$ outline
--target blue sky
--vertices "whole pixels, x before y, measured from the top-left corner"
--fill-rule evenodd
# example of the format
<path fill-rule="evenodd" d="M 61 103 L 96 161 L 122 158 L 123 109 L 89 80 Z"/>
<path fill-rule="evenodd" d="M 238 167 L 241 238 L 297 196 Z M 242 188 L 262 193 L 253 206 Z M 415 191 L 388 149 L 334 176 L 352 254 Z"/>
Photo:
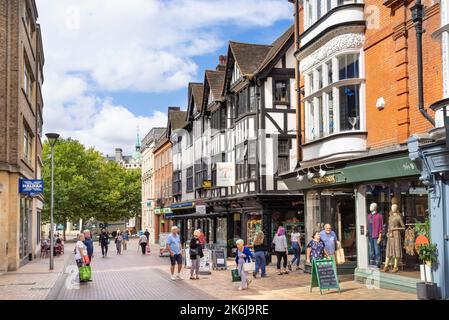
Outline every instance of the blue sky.
<path fill-rule="evenodd" d="M 179 106 L 185 109 L 187 97 L 187 86 L 189 82 L 203 82 L 204 69 L 214 69 L 218 62 L 218 55 L 226 55 L 228 40 L 253 43 L 270 44 L 293 23 L 293 7 L 287 0 L 126 0 L 36 0 L 39 13 L 39 22 L 42 27 L 45 56 L 44 109 L 44 131 L 55 131 L 66 137 L 78 139 L 87 146 L 92 146 L 106 154 L 111 154 L 116 147 L 122 147 L 126 153 L 132 152 L 138 126 L 142 137 L 154 126 L 166 126 L 166 111 L 168 106 Z"/>

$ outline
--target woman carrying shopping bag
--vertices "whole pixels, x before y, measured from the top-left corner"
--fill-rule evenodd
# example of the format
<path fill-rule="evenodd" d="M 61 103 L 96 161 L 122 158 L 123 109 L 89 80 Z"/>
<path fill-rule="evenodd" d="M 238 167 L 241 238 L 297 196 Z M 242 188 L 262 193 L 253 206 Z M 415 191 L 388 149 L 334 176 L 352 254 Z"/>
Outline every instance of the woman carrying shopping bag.
<path fill-rule="evenodd" d="M 79 275 L 80 283 L 87 282 L 91 280 L 91 274 L 90 263 L 87 251 L 87 247 L 84 243 L 85 238 L 83 233 L 78 236 L 78 240 L 75 246 L 75 259 L 77 266 L 79 270 Z"/>
<path fill-rule="evenodd" d="M 253 254 L 251 252 L 248 248 L 244 246 L 244 240 L 240 239 L 236 243 L 237 246 L 236 263 L 239 275 L 241 279 L 240 285 L 238 290 L 243 290 L 248 288 L 252 280 L 248 276 L 248 272 L 254 272 L 254 265 L 251 261 L 251 258 L 253 258 Z"/>

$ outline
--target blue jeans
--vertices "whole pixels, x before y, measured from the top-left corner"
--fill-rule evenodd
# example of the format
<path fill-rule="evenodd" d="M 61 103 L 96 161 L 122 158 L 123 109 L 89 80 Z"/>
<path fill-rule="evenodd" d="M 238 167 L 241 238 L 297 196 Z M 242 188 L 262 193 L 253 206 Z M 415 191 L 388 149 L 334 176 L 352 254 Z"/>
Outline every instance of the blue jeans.
<path fill-rule="evenodd" d="M 369 260 L 370 265 L 373 265 L 380 266 L 381 255 L 380 251 L 380 247 L 378 243 L 377 244 L 378 238 L 375 238 L 369 237 L 369 252 L 370 262 Z"/>
<path fill-rule="evenodd" d="M 255 257 L 255 274 L 257 274 L 259 270 L 260 268 L 261 270 L 261 275 L 264 276 L 266 275 L 266 267 L 265 252 L 263 251 L 258 251 L 254 253 Z"/>
<path fill-rule="evenodd" d="M 296 261 L 296 265 L 299 266 L 300 262 L 300 247 L 298 243 L 299 242 L 292 242 L 292 248 L 294 253 L 294 257 L 291 262 L 291 264 L 294 264 Z"/>

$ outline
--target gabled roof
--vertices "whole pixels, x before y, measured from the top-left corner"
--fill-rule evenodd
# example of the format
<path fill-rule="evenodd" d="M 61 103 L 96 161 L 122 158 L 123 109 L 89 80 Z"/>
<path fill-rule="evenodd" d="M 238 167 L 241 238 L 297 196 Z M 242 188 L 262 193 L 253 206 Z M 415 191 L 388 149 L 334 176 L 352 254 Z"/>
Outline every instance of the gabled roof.
<path fill-rule="evenodd" d="M 244 43 L 229 41 L 229 47 L 234 59 L 243 75 L 252 75 L 258 68 L 264 60 L 268 53 L 272 47 L 271 45 L 264 45 Z"/>
<path fill-rule="evenodd" d="M 228 63 L 226 69 L 222 92 L 225 92 L 227 86 L 229 86 L 231 74 L 233 69 L 232 64 L 236 63 L 244 79 L 256 76 L 263 72 L 266 72 L 272 68 L 281 56 L 285 53 L 287 49 L 286 45 L 294 42 L 294 26 L 292 25 L 278 38 L 270 45 L 266 45 L 243 43 L 232 41 L 229 42 L 228 51 Z"/>
<path fill-rule="evenodd" d="M 223 96 L 222 95 L 222 90 L 224 81 L 225 73 L 224 71 L 218 71 L 206 70 L 205 75 L 206 80 L 210 89 L 211 90 L 215 100 L 218 101 L 222 100 Z"/>
<path fill-rule="evenodd" d="M 181 128 L 185 126 L 186 111 L 174 110 L 170 110 L 169 108 L 168 115 L 168 126 L 166 126 L 170 129 L 166 132 Z"/>
<path fill-rule="evenodd" d="M 203 83 L 189 83 L 188 86 L 188 100 L 187 111 L 185 114 L 185 119 L 186 123 L 183 123 L 185 127 L 189 121 L 189 118 L 195 114 L 201 112 L 201 110 L 203 99 L 204 86 Z M 191 108 L 193 104 L 194 108 Z"/>
<path fill-rule="evenodd" d="M 291 27 L 286 30 L 283 34 L 272 43 L 272 46 L 270 50 L 266 56 L 264 60 L 258 68 L 255 73 L 259 73 L 265 69 L 266 67 L 270 65 L 270 64 L 282 50 L 286 44 L 290 41 L 293 42 L 294 32 L 294 25 L 291 26 Z"/>

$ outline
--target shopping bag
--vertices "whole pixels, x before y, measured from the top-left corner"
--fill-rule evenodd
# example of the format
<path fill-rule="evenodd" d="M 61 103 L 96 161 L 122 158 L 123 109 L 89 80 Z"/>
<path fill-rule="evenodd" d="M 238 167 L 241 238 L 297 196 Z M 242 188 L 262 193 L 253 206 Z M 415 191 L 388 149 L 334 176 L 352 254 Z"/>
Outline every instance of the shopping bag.
<path fill-rule="evenodd" d="M 81 281 L 86 281 L 90 280 L 91 276 L 91 270 L 90 266 L 83 266 L 79 268 L 79 276 Z"/>
<path fill-rule="evenodd" d="M 339 245 L 338 247 L 337 245 L 337 250 L 335 252 L 336 263 L 338 264 L 342 264 L 345 263 L 345 258 L 344 249 Z"/>
<path fill-rule="evenodd" d="M 150 245 L 147 245 L 146 248 L 146 253 L 149 254 L 151 253 L 151 250 Z"/>
<path fill-rule="evenodd" d="M 241 277 L 239 276 L 238 269 L 231 269 L 231 272 L 232 282 L 239 282 L 241 281 Z"/>
<path fill-rule="evenodd" d="M 251 273 L 255 271 L 255 263 L 253 262 L 245 262 L 243 265 L 243 267 L 244 271 L 248 272 L 252 272 Z"/>
<path fill-rule="evenodd" d="M 90 260 L 88 256 L 83 256 L 83 261 L 85 265 L 89 265 L 90 264 Z"/>

